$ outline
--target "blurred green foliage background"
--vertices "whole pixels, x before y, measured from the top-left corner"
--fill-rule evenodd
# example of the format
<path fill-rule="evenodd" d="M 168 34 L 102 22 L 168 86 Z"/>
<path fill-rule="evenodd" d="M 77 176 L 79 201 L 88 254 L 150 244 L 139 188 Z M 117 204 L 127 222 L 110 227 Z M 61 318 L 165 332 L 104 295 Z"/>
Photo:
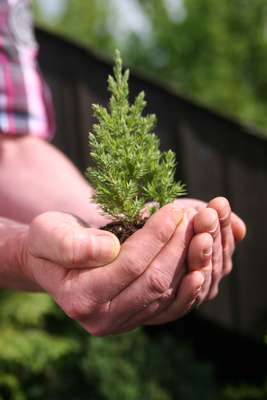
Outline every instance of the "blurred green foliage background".
<path fill-rule="evenodd" d="M 174 335 L 166 333 L 154 339 L 150 337 L 141 329 L 122 335 L 99 338 L 91 336 L 78 325 L 67 317 L 48 295 L 5 291 L 0 291 L 0 312 L 0 400 L 57 400 L 61 399 L 82 400 L 116 400 L 120 399 L 135 400 L 161 400 L 182 399 L 193 400 L 201 398 L 215 400 L 218 389 L 212 365 L 196 360 L 188 343 L 179 344 Z"/>
<path fill-rule="evenodd" d="M 226 0 L 222 1 L 206 0 L 197 1 L 191 0 L 54 0 L 54 10 L 58 4 L 57 13 L 48 13 L 48 6 L 44 7 L 45 0 L 36 0 L 34 9 L 36 21 L 43 26 L 85 45 L 92 46 L 105 52 L 113 58 L 114 48 L 120 48 L 124 62 L 178 88 L 180 92 L 234 118 L 239 118 L 257 125 L 267 134 L 267 4 L 265 0 Z"/>
<path fill-rule="evenodd" d="M 64 313 L 47 294 L 39 294 L 16 292 L 1 290 L 0 295 L 0 400 L 57 400 L 61 399 L 80 400 L 138 400 L 142 399 L 151 400 L 250 400 L 267 398 L 267 381 L 257 385 L 238 382 L 221 383 L 214 365 L 197 357 L 189 340 L 179 337 L 179 332 L 166 329 L 159 331 L 153 328 L 153 334 L 142 328 L 121 335 L 99 338 L 91 336 L 74 321 L 68 318 Z"/>

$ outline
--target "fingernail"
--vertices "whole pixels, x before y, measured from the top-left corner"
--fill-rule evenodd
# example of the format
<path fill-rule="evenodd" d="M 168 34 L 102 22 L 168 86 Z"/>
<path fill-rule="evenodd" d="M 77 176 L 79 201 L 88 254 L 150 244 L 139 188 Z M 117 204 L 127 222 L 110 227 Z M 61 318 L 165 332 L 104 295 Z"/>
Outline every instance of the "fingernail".
<path fill-rule="evenodd" d="M 217 218 L 215 219 L 214 220 L 210 226 L 210 228 L 208 232 L 210 233 L 214 233 L 216 230 L 219 224 L 219 222 Z"/>
<path fill-rule="evenodd" d="M 210 257 L 212 253 L 212 244 L 206 248 L 203 252 L 203 256 L 208 257 Z"/>
<path fill-rule="evenodd" d="M 114 260 L 117 256 L 119 251 L 120 245 L 119 247 L 119 242 L 116 242 L 115 238 L 113 239 L 112 237 L 106 236 L 97 236 L 95 237 L 94 250 L 94 261 L 101 264 L 105 264 L 109 263 Z"/>
<path fill-rule="evenodd" d="M 227 205 L 225 205 L 219 212 L 219 216 L 220 222 L 222 222 L 228 218 L 230 214 L 229 210 Z"/>

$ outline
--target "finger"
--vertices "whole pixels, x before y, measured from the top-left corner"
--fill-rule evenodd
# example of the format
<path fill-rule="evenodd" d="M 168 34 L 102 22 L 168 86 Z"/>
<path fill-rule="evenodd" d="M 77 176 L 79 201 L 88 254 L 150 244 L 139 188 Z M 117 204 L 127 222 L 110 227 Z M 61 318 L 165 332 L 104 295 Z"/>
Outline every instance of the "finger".
<path fill-rule="evenodd" d="M 234 237 L 235 241 L 235 243 L 239 243 L 240 242 L 245 238 L 246 234 L 246 226 L 242 219 L 241 219 L 233 212 L 232 211 L 231 220 L 231 224 Z"/>
<path fill-rule="evenodd" d="M 29 235 L 29 251 L 36 257 L 46 259 L 70 269 L 75 268 L 84 268 L 100 266 L 109 263 L 115 259 L 119 253 L 120 247 L 118 239 L 112 234 L 108 232 L 86 227 L 79 223 L 76 217 L 69 214 L 54 212 L 49 212 L 41 215 L 34 219 L 30 226 Z"/>
<path fill-rule="evenodd" d="M 237 243 L 243 240 L 246 234 L 246 226 L 244 222 L 234 213 L 232 212 L 231 220 L 233 233 L 234 234 L 235 242 Z M 186 207 L 192 207 L 199 211 L 202 209 L 207 207 L 207 203 L 203 201 L 195 199 L 187 198 L 180 198 L 175 200 L 175 204 L 176 203 L 183 208 Z M 227 200 L 226 199 L 222 197 L 218 197 L 214 199 L 208 204 L 213 207 L 211 208 L 217 209 L 217 206 L 215 206 L 216 202 L 221 201 L 221 199 Z"/>
<path fill-rule="evenodd" d="M 193 235 L 193 219 L 195 215 L 195 211 L 183 214 L 185 215 L 177 227 L 172 237 L 168 243 L 151 263 L 141 277 L 134 282 L 122 293 L 112 300 L 110 307 L 116 317 L 115 326 L 125 329 L 129 326 L 138 326 L 153 316 L 157 315 L 173 301 L 178 287 L 182 279 L 186 272 L 185 260 L 188 246 Z M 125 303 L 126 299 L 129 305 L 127 316 L 120 307 L 120 304 Z"/>
<path fill-rule="evenodd" d="M 208 204 L 208 207 L 214 208 L 217 212 L 220 224 L 221 240 L 222 249 L 223 255 L 223 275 L 227 275 L 231 271 L 232 267 L 232 256 L 235 249 L 235 241 L 232 229 L 231 219 L 232 215 L 231 209 L 228 200 L 222 197 L 214 199 Z"/>
<path fill-rule="evenodd" d="M 202 209 L 196 216 L 194 226 L 196 234 L 206 232 L 210 234 L 213 240 L 212 253 L 212 277 L 210 289 L 211 293 L 213 291 L 215 292 L 210 295 L 214 296 L 214 294 L 217 290 L 219 282 L 222 276 L 222 272 L 224 267 L 223 251 L 222 247 L 220 225 L 218 215 L 214 209 L 210 208 Z"/>
<path fill-rule="evenodd" d="M 176 201 L 173 201 L 183 208 L 193 208 L 199 211 L 202 209 L 207 207 L 207 203 L 203 201 L 196 199 L 182 197 L 180 198 L 174 200 Z"/>
<path fill-rule="evenodd" d="M 201 292 L 204 281 L 204 277 L 200 271 L 192 271 L 185 275 L 182 280 L 179 287 L 174 301 L 158 315 L 154 317 L 144 323 L 149 325 L 156 324 L 160 324 L 176 320 L 176 319 L 180 318 L 190 312 L 195 305 L 198 297 Z"/>
<path fill-rule="evenodd" d="M 222 226 L 227 226 L 225 225 L 229 224 L 229 218 L 231 222 L 231 224 L 232 232 L 234 236 L 234 239 L 236 243 L 241 241 L 245 237 L 246 231 L 246 227 L 244 223 L 235 213 L 231 212 L 231 208 L 229 203 L 227 199 L 223 197 L 217 197 L 212 200 L 208 203 L 208 207 L 210 207 L 216 210 L 219 216 L 220 221 Z"/>
<path fill-rule="evenodd" d="M 204 281 L 202 285 L 202 302 L 207 295 L 208 295 L 212 281 L 212 263 L 213 241 L 212 236 L 208 233 L 199 233 L 193 237 L 190 243 L 188 251 L 187 260 L 188 272 L 192 271 L 197 270 L 201 272 L 204 278 Z"/>

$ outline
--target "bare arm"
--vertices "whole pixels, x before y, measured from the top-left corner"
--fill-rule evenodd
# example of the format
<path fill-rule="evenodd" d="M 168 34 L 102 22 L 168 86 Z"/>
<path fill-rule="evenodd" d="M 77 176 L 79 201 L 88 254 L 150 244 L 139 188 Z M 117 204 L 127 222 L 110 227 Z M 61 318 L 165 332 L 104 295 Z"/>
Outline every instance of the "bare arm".
<path fill-rule="evenodd" d="M 30 136 L 14 136 L 1 134 L 0 139 L 0 214 L 8 218 L 25 223 L 29 223 L 33 218 L 42 213 L 48 211 L 64 211 L 76 214 L 86 221 L 93 227 L 97 227 L 105 225 L 106 221 L 99 213 L 95 205 L 90 202 L 91 189 L 89 185 L 82 175 L 69 159 L 52 145 L 41 139 Z"/>

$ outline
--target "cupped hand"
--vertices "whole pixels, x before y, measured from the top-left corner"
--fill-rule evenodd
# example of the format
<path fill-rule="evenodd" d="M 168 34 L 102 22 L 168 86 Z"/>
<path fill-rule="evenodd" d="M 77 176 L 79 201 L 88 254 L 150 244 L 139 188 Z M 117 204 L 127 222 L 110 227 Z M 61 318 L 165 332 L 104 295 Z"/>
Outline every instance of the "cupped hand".
<path fill-rule="evenodd" d="M 227 199 L 223 197 L 216 197 L 207 204 L 199 200 L 189 199 L 183 199 L 175 201 L 182 206 L 190 206 L 195 208 L 198 212 L 194 220 L 194 227 L 195 235 L 191 241 L 187 259 L 188 269 L 190 271 L 197 269 L 197 262 L 202 240 L 208 240 L 208 234 L 212 239 L 212 244 L 210 247 L 211 263 L 207 263 L 204 269 L 200 268 L 204 274 L 205 280 L 197 299 L 195 305 L 201 304 L 204 301 L 212 299 L 217 295 L 220 282 L 222 278 L 230 273 L 232 269 L 232 258 L 235 248 L 235 243 L 242 241 L 246 233 L 246 227 L 244 223 L 236 214 L 231 211 L 230 205 Z"/>
<path fill-rule="evenodd" d="M 76 320 L 90 333 L 99 336 L 127 331 L 156 318 L 162 323 L 170 318 L 164 311 L 176 298 L 176 306 L 171 318 L 177 318 L 182 315 L 191 307 L 203 282 L 203 275 L 198 271 L 193 271 L 183 285 L 179 285 L 186 272 L 185 260 L 188 246 L 194 234 L 193 222 L 195 214 L 194 210 L 183 210 L 173 203 L 162 208 L 149 219 L 141 230 L 137 232 L 120 247 L 116 238 L 108 232 L 90 229 L 76 217 L 68 214 L 51 212 L 43 214 L 35 219 L 30 226 L 27 251 L 25 257 L 26 268 L 33 279 L 43 290 L 47 291 L 70 317 Z M 177 287 L 181 294 L 177 302 Z"/>
<path fill-rule="evenodd" d="M 182 209 L 176 202 L 165 206 L 150 217 L 142 229 L 138 231 L 120 247 L 117 238 L 108 232 L 90 228 L 75 216 L 62 213 L 46 213 L 36 218 L 30 226 L 28 245 L 25 264 L 32 278 L 41 288 L 49 293 L 69 316 L 77 321 L 89 332 L 98 336 L 120 333 L 134 328 L 142 324 L 158 324 L 174 320 L 184 315 L 201 302 L 212 298 L 216 295 L 221 278 L 230 272 L 234 243 L 237 237 L 241 238 L 245 231 L 242 227 L 242 221 L 236 216 L 236 234 L 234 235 L 232 215 L 227 199 L 217 198 L 199 209 L 186 207 Z"/>

